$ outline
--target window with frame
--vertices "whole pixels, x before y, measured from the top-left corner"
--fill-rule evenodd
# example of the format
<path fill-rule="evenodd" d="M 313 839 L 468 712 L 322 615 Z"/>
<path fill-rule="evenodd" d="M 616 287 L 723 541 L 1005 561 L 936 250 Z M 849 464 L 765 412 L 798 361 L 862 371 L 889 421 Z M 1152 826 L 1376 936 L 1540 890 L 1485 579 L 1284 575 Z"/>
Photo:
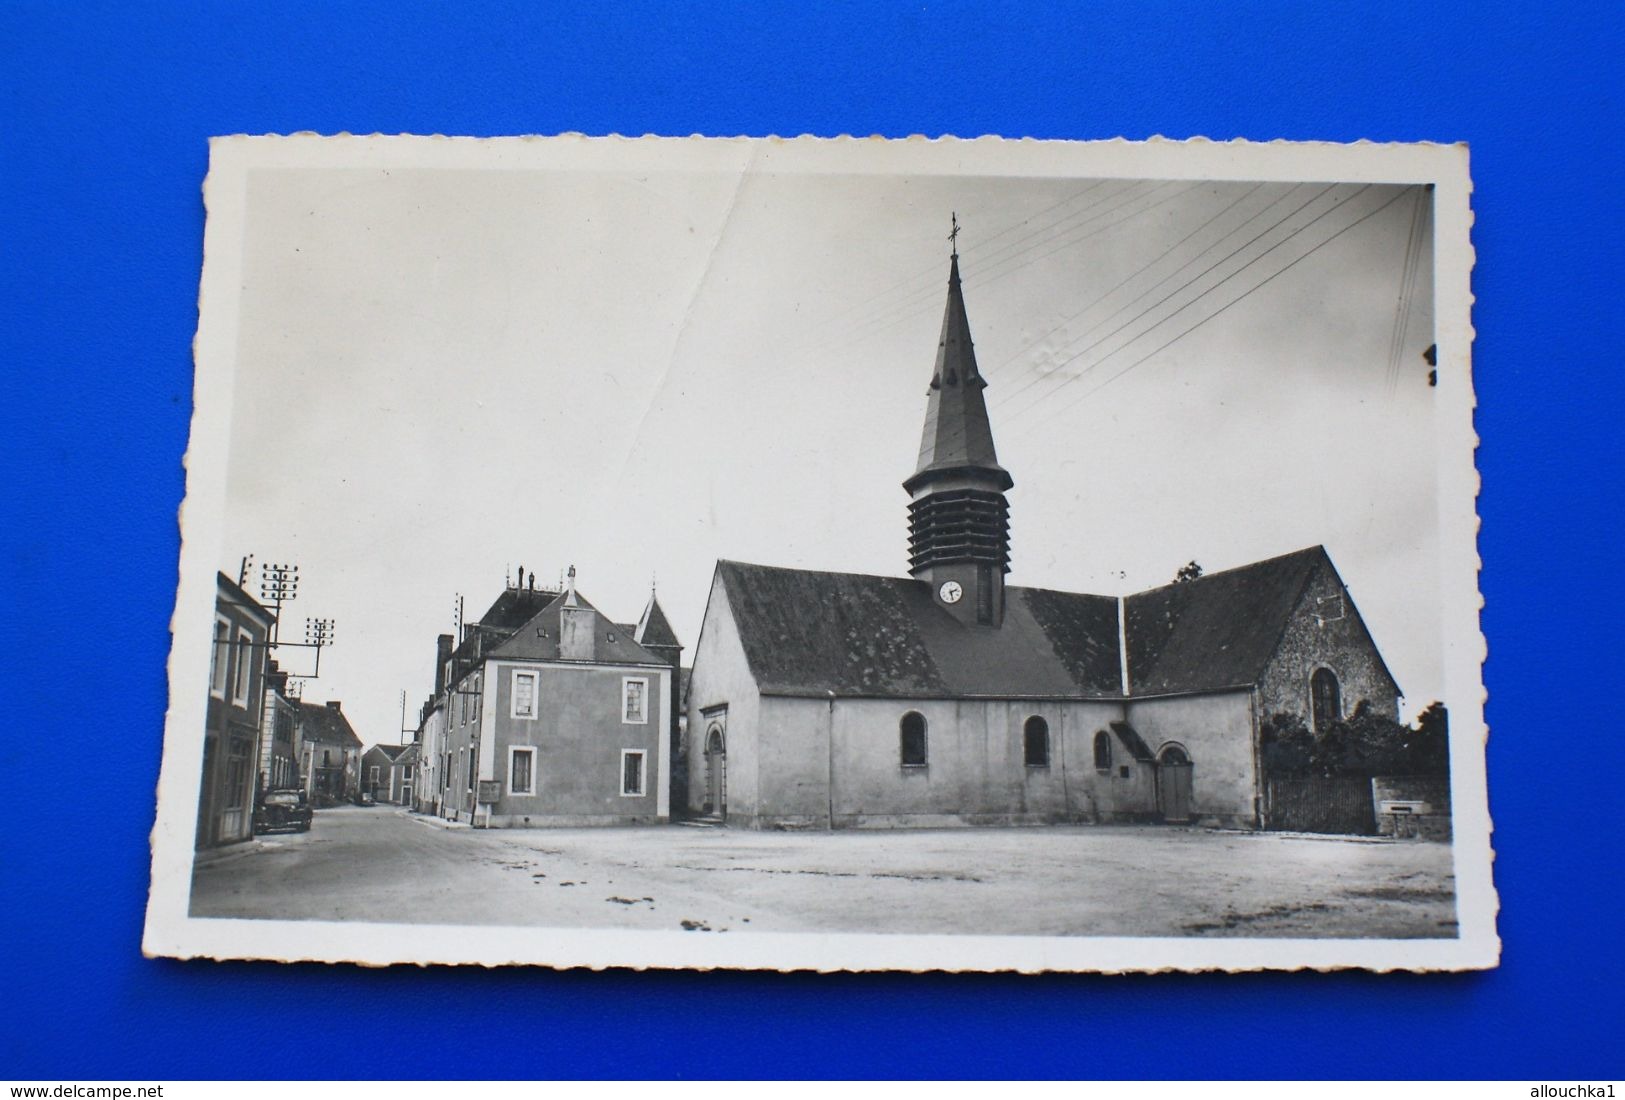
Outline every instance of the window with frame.
<path fill-rule="evenodd" d="M 1029 768 L 1048 768 L 1050 764 L 1050 734 L 1047 720 L 1041 716 L 1033 715 L 1026 720 L 1023 730 L 1023 749 L 1025 766 Z"/>
<path fill-rule="evenodd" d="M 509 774 L 509 793 L 513 795 L 531 795 L 535 793 L 535 749 L 530 747 L 514 747 L 510 749 Z"/>
<path fill-rule="evenodd" d="M 622 759 L 621 776 L 621 795 L 626 796 L 642 796 L 645 792 L 645 752 L 637 750 L 623 750 L 621 755 Z"/>
<path fill-rule="evenodd" d="M 511 716 L 520 719 L 536 719 L 537 712 L 538 673 L 531 671 L 514 670 L 512 678 L 512 693 Z"/>
<path fill-rule="evenodd" d="M 1102 774 L 1109 774 L 1112 767 L 1112 748 L 1110 735 L 1102 729 L 1095 734 L 1093 746 L 1094 764 L 1097 771 Z"/>
<path fill-rule="evenodd" d="M 226 695 L 229 660 L 230 634 L 230 622 L 222 617 L 217 617 L 214 630 L 213 650 L 211 655 L 210 692 L 214 697 L 224 699 Z"/>
<path fill-rule="evenodd" d="M 928 758 L 927 721 L 919 712 L 910 711 L 900 719 L 899 728 L 900 765 L 906 768 L 927 766 Z"/>
<path fill-rule="evenodd" d="M 234 659 L 232 701 L 238 705 L 246 705 L 248 701 L 250 682 L 252 643 L 252 636 L 248 631 L 239 629 Z"/>
<path fill-rule="evenodd" d="M 648 719 L 648 682 L 646 678 L 627 677 L 623 679 L 622 720 L 624 724 L 645 724 Z"/>
<path fill-rule="evenodd" d="M 371 786 L 375 787 L 379 785 L 380 779 L 380 768 L 377 764 L 369 767 L 369 779 Z"/>

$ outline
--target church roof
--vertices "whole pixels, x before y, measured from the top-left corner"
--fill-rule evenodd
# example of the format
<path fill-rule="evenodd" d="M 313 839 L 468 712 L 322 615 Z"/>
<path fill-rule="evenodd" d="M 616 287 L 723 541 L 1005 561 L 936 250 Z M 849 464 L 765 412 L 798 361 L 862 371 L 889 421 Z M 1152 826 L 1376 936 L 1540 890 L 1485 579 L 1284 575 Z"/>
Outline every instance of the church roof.
<path fill-rule="evenodd" d="M 909 579 L 791 569 L 722 561 L 717 568 L 755 680 L 764 693 L 792 695 L 860 695 L 890 697 L 972 696 L 1025 698 L 1117 696 L 1120 684 L 1115 598 L 1016 587 L 1007 587 L 1005 617 L 999 630 L 965 625 L 935 603 L 926 583 Z"/>
<path fill-rule="evenodd" d="M 635 638 L 640 644 L 676 648 L 682 647 L 655 595 L 651 592 L 650 599 L 636 628 Z"/>
<path fill-rule="evenodd" d="M 570 593 L 551 593 L 552 598 L 508 637 L 486 653 L 487 657 L 500 659 L 559 660 L 560 619 Z M 621 664 L 664 664 L 636 641 L 625 628 L 606 617 L 579 593 L 574 592 L 576 606 L 588 609 L 594 617 L 595 646 L 593 660 L 598 663 Z"/>
<path fill-rule="evenodd" d="M 946 305 L 929 395 L 916 472 L 904 485 L 909 491 L 933 477 L 968 469 L 991 471 L 1007 490 L 1012 482 L 1007 472 L 998 464 L 983 391 L 986 385 L 977 364 L 962 293 L 957 253 L 952 257 Z"/>
<path fill-rule="evenodd" d="M 1128 640 L 1128 664 L 1132 694 L 1155 694 L 1248 685 L 1258 682 L 1279 644 L 1291 614 L 1318 567 L 1335 568 L 1321 545 L 1289 554 L 1139 593 L 1125 599 L 1125 633 Z"/>

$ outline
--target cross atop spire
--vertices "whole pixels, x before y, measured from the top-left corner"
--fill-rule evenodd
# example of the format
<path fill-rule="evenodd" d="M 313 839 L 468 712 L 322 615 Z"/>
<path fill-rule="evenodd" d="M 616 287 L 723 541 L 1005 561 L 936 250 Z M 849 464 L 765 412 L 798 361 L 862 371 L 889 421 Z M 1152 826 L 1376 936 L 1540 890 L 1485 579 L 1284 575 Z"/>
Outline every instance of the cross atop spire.
<path fill-rule="evenodd" d="M 1010 477 L 998 464 L 983 391 L 987 384 L 978 369 L 963 297 L 957 254 L 951 257 L 945 310 L 928 397 L 925 423 L 915 473 L 904 487 L 912 493 L 920 484 L 969 469 L 979 472 L 1000 483 L 1000 490 L 1010 488 Z"/>
<path fill-rule="evenodd" d="M 957 238 L 960 232 L 961 228 L 957 220 L 957 212 L 951 212 L 951 231 L 947 238 L 950 242 L 951 246 L 951 254 L 952 258 L 957 259 Z"/>

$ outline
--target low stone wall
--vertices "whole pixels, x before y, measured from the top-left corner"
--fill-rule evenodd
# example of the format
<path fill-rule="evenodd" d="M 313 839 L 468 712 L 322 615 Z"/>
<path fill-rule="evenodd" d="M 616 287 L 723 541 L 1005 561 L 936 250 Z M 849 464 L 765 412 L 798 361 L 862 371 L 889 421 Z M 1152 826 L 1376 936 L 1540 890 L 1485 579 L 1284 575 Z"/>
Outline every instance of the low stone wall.
<path fill-rule="evenodd" d="M 1449 841 L 1452 835 L 1450 785 L 1447 777 L 1423 776 L 1382 776 L 1371 779 L 1373 805 L 1376 809 L 1377 830 L 1380 835 L 1398 838 Z"/>

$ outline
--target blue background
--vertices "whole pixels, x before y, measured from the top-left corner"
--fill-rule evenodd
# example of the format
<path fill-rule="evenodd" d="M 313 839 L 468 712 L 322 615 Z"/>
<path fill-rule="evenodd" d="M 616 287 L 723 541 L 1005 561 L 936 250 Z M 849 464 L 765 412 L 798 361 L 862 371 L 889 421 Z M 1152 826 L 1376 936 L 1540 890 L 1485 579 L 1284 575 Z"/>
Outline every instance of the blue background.
<path fill-rule="evenodd" d="M 0 321 L 5 421 L 3 734 L 1 1076 L 66 1078 L 699 1075 L 1596 1077 L 1621 1074 L 1620 487 L 1620 17 L 1611 5 L 1116 3 L 1087 5 L 630 5 L 603 12 L 518 3 L 351 5 L 5 3 L 0 11 Z M 1457 976 L 1314 975 L 1075 977 L 488 972 L 144 961 L 139 953 L 183 487 L 208 135 L 302 130 L 459 133 L 998 134 L 1064 138 L 1171 136 L 1468 141 L 1473 145 L 1482 537 L 1491 778 L 1506 961 L 1498 972 Z"/>

